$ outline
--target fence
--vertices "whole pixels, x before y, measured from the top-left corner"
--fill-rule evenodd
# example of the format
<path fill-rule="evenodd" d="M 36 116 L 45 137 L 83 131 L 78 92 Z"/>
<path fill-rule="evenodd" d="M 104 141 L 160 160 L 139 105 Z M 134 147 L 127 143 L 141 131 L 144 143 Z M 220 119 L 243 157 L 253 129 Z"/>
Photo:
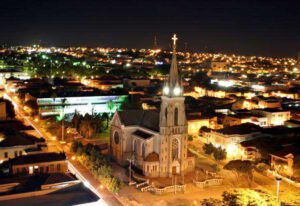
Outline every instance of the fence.
<path fill-rule="evenodd" d="M 213 178 L 215 179 L 210 179 L 202 181 L 199 181 L 193 180 L 193 182 L 197 187 L 202 188 L 208 187 L 210 186 L 214 186 L 221 185 L 223 183 L 223 179 L 219 178 Z"/>
<path fill-rule="evenodd" d="M 153 185 L 149 185 L 141 189 L 142 192 L 149 191 L 157 195 L 160 195 L 170 193 L 181 192 L 185 192 L 186 185 L 175 185 L 169 186 L 162 188 L 157 188 Z"/>

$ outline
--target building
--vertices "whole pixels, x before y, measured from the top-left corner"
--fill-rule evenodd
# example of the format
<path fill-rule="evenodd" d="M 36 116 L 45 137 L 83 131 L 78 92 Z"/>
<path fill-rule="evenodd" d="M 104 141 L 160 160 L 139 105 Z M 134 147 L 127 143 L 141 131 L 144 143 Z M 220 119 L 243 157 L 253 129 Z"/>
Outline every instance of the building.
<path fill-rule="evenodd" d="M 299 168 L 295 168 L 295 162 L 296 158 L 299 159 L 300 155 L 300 148 L 292 145 L 287 145 L 280 150 L 272 154 L 271 155 L 271 169 L 275 171 L 280 174 L 282 174 L 289 177 L 295 177 L 300 178 Z"/>
<path fill-rule="evenodd" d="M 217 121 L 217 117 L 210 117 L 199 115 L 189 115 L 187 116 L 188 126 L 188 134 L 191 135 L 198 135 L 199 133 L 199 131 L 202 127 L 213 128 Z"/>
<path fill-rule="evenodd" d="M 0 85 L 3 84 L 5 84 L 6 80 L 7 79 L 12 77 L 22 79 L 28 79 L 31 77 L 26 73 L 13 68 L 8 68 L 6 69 L 1 69 L 0 72 Z"/>
<path fill-rule="evenodd" d="M 49 153 L 43 153 L 24 155 L 19 156 L 15 158 L 9 160 L 10 170 L 11 175 L 23 175 L 23 176 L 36 174 L 51 173 L 66 173 L 67 171 L 67 162 L 66 155 L 63 153 L 56 153 L 53 152 Z"/>
<path fill-rule="evenodd" d="M 108 80 L 96 79 L 86 79 L 82 81 L 83 84 L 91 87 L 106 91 L 110 91 L 111 89 L 122 88 L 123 88 L 123 82 L 122 84 L 121 80 L 115 79 Z"/>
<path fill-rule="evenodd" d="M 291 116 L 291 112 L 286 110 L 283 110 L 275 108 L 268 108 L 264 109 L 257 109 L 250 111 L 254 114 L 263 115 L 261 116 L 267 117 L 267 126 L 273 126 L 284 125 L 285 121 L 286 121 L 290 120 Z"/>
<path fill-rule="evenodd" d="M 18 206 L 21 205 L 35 205 L 54 206 L 61 205 L 59 206 L 82 205 L 105 205 L 105 202 L 101 199 L 84 185 L 81 181 L 75 178 L 72 174 L 54 173 L 47 174 L 43 174 L 26 176 L 18 176 L 0 179 L 0 186 L 1 190 L 0 195 L 0 205 Z"/>
<path fill-rule="evenodd" d="M 209 69 L 212 69 L 212 71 L 220 72 L 227 71 L 228 69 L 228 63 L 223 61 L 207 61 L 204 66 Z"/>
<path fill-rule="evenodd" d="M 255 161 L 261 158 L 261 155 L 259 149 L 257 147 L 257 140 L 255 139 L 251 139 L 253 140 L 244 141 L 240 143 L 239 148 L 242 154 L 242 159 L 251 160 Z"/>
<path fill-rule="evenodd" d="M 241 114 L 228 115 L 224 117 L 223 122 L 224 127 L 239 125 L 245 123 L 252 123 L 257 125 L 261 127 L 265 127 L 268 126 L 267 123 L 267 117 L 259 115 L 257 115 L 241 113 Z"/>
<path fill-rule="evenodd" d="M 151 84 L 151 80 L 149 79 L 124 79 L 124 84 L 131 87 L 149 87 Z"/>
<path fill-rule="evenodd" d="M 28 154 L 32 152 L 39 152 L 46 151 L 47 147 L 44 139 L 42 138 L 38 138 L 32 135 L 26 133 L 33 128 L 28 128 L 20 123 L 16 121 L 10 121 L 8 122 L 1 122 L 0 125 L 0 163 L 9 159 Z M 4 131 L 8 128 L 14 128 L 14 132 L 6 132 Z"/>
<path fill-rule="evenodd" d="M 226 149 L 228 158 L 235 158 L 242 159 L 243 157 L 243 152 L 239 149 L 239 145 L 240 143 L 245 141 L 254 139 L 260 136 L 261 134 L 261 128 L 258 126 L 254 124 L 250 123 L 245 123 L 243 124 L 238 125 L 222 128 L 224 129 L 214 130 L 208 130 L 203 132 L 203 136 L 204 140 L 208 143 L 211 143 L 217 147 L 221 147 L 225 149 Z"/>
<path fill-rule="evenodd" d="M 4 102 L 0 102 L 0 120 L 6 119 L 6 103 Z"/>
<path fill-rule="evenodd" d="M 101 94 L 97 92 L 75 92 L 69 93 L 65 92 L 67 93 L 58 94 L 55 98 L 51 97 L 51 94 L 32 94 L 28 93 L 25 98 L 25 102 L 32 100 L 37 102 L 39 114 L 42 116 L 59 115 L 63 113 L 66 114 L 74 114 L 76 110 L 80 114 L 105 113 L 103 112 L 114 113 L 118 109 L 119 109 L 122 104 L 126 99 L 128 95 L 119 95 Z M 109 101 L 113 103 L 111 108 L 108 106 Z"/>
<path fill-rule="evenodd" d="M 170 177 L 174 174 L 182 175 L 195 169 L 195 158 L 188 153 L 187 143 L 188 139 L 188 127 L 185 109 L 183 90 L 177 68 L 176 51 L 176 34 L 172 39 L 174 40 L 172 60 L 169 77 L 163 88 L 163 94 L 161 100 L 160 112 L 149 110 L 128 110 L 116 112 L 112 120 L 111 129 L 111 152 L 113 157 L 118 163 L 123 164 L 132 159 L 134 165 L 143 171 L 144 175 L 148 177 Z"/>

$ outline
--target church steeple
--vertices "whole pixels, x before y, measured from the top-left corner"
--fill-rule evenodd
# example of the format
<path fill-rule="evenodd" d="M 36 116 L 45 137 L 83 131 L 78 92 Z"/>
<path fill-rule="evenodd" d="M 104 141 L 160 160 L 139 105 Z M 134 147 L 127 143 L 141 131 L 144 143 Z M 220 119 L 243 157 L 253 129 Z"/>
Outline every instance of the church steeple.
<path fill-rule="evenodd" d="M 171 64 L 169 76 L 168 80 L 164 86 L 163 91 L 163 95 L 172 97 L 175 96 L 182 96 L 183 91 L 181 86 L 178 69 L 177 66 L 176 47 L 176 43 L 178 39 L 175 33 L 172 38 L 173 42 L 173 51 Z"/>

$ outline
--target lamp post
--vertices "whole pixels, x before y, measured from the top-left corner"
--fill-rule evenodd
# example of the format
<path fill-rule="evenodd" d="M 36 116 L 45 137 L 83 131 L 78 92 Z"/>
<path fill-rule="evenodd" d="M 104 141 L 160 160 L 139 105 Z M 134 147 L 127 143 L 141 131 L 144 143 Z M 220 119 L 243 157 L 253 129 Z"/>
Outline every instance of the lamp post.
<path fill-rule="evenodd" d="M 275 178 L 275 179 L 277 183 L 277 194 L 276 201 L 279 206 L 279 198 L 280 188 L 280 184 L 282 180 L 282 178 L 278 177 Z"/>
<path fill-rule="evenodd" d="M 132 168 L 132 163 L 134 158 L 132 154 L 131 157 L 128 159 L 127 159 L 129 162 L 129 185 L 131 185 L 132 180 L 131 179 L 132 174 L 132 170 L 131 166 Z"/>

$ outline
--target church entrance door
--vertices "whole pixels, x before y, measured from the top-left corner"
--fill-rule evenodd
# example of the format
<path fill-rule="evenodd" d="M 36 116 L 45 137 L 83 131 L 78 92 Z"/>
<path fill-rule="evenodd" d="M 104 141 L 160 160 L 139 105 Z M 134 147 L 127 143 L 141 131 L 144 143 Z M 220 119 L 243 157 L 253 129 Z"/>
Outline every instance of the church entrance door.
<path fill-rule="evenodd" d="M 172 174 L 177 175 L 175 174 L 180 174 L 180 164 L 176 159 L 174 162 L 173 160 L 172 167 Z"/>

